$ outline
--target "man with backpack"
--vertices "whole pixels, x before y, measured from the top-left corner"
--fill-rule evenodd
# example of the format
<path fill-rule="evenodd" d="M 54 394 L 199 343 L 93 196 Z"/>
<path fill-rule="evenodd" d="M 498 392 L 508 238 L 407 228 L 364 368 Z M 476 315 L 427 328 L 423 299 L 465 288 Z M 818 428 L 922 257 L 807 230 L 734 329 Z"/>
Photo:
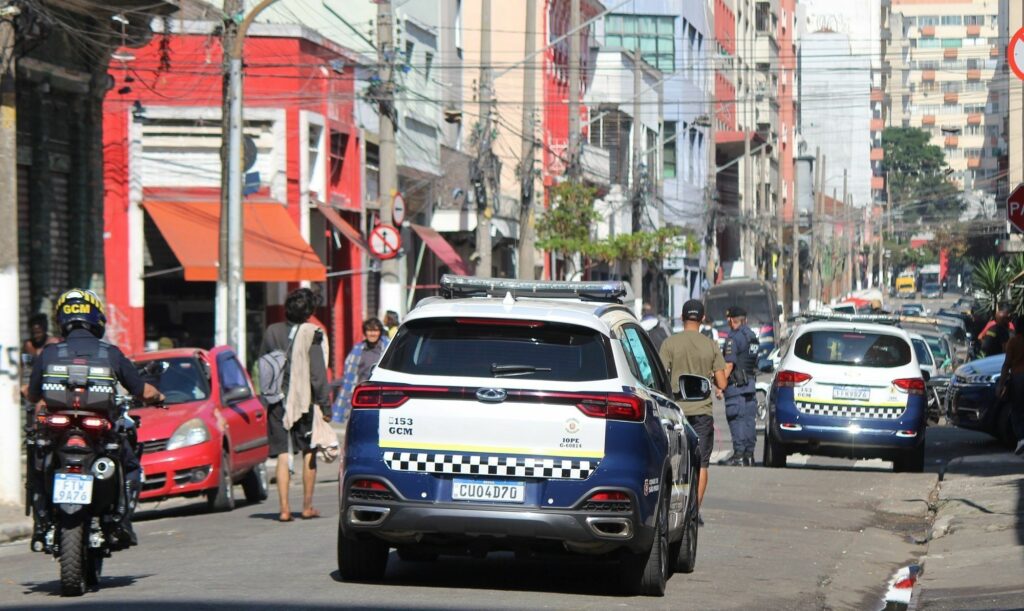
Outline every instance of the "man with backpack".
<path fill-rule="evenodd" d="M 280 507 L 279 521 L 286 522 L 293 520 L 289 503 L 289 491 L 290 475 L 288 461 L 290 452 L 300 452 L 302 456 L 303 506 L 301 517 L 307 519 L 319 517 L 319 512 L 312 505 L 316 473 L 315 453 L 312 442 L 313 422 L 319 405 L 320 417 L 330 422 L 330 390 L 327 377 L 327 342 L 322 330 L 309 322 L 317 305 L 317 297 L 310 289 L 302 288 L 290 293 L 285 300 L 285 322 L 274 323 L 267 328 L 257 364 L 260 378 L 261 396 L 268 410 L 269 454 L 277 457 L 276 475 Z"/>

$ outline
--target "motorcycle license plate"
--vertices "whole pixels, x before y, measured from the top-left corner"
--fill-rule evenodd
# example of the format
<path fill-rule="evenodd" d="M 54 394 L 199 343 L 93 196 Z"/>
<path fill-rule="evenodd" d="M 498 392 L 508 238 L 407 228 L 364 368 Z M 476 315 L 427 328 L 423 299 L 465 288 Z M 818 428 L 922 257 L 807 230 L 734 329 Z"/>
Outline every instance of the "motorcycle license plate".
<path fill-rule="evenodd" d="M 524 503 L 525 491 L 525 485 L 521 482 L 507 482 L 479 481 L 459 479 L 453 479 L 452 499 L 464 501 L 480 501 L 502 503 L 514 503 L 519 504 Z"/>
<path fill-rule="evenodd" d="M 87 505 L 91 503 L 94 477 L 90 475 L 67 473 L 56 473 L 54 477 L 52 502 L 56 504 L 76 504 Z"/>

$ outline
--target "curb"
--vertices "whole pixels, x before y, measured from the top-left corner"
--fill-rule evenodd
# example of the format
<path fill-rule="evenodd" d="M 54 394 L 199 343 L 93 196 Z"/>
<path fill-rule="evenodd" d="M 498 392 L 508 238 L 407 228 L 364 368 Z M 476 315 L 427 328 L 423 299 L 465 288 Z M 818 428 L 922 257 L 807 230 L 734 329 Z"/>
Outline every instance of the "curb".
<path fill-rule="evenodd" d="M 22 521 L 3 524 L 0 524 L 0 544 L 17 541 L 31 536 L 32 530 L 32 525 L 31 521 Z"/>

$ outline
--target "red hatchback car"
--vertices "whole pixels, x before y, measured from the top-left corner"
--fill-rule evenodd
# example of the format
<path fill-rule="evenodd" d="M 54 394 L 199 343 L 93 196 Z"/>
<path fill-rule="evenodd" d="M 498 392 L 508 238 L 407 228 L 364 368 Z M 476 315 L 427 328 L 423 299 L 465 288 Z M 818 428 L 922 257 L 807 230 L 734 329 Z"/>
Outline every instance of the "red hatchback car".
<path fill-rule="evenodd" d="M 185 348 L 145 353 L 132 358 L 147 382 L 157 387 L 165 396 L 167 409 L 143 408 L 132 410 L 132 415 L 140 418 L 138 438 L 144 449 L 142 460 L 144 480 L 140 497 L 142 501 L 153 501 L 175 496 L 206 496 L 209 508 L 216 511 L 230 510 L 235 506 L 234 485 L 241 483 L 247 502 L 260 502 L 267 498 L 268 482 L 265 464 L 268 454 L 266 411 L 254 392 L 249 376 L 230 347 L 220 346 L 209 351 Z"/>

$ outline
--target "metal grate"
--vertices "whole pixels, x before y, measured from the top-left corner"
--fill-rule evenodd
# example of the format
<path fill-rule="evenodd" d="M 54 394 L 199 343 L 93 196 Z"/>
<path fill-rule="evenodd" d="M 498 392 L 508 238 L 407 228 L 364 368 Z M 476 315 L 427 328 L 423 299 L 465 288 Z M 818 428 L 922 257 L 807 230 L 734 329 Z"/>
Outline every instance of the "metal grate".
<path fill-rule="evenodd" d="M 144 453 L 153 453 L 166 450 L 169 439 L 165 438 L 166 439 L 161 439 L 146 441 L 142 442 Z"/>

